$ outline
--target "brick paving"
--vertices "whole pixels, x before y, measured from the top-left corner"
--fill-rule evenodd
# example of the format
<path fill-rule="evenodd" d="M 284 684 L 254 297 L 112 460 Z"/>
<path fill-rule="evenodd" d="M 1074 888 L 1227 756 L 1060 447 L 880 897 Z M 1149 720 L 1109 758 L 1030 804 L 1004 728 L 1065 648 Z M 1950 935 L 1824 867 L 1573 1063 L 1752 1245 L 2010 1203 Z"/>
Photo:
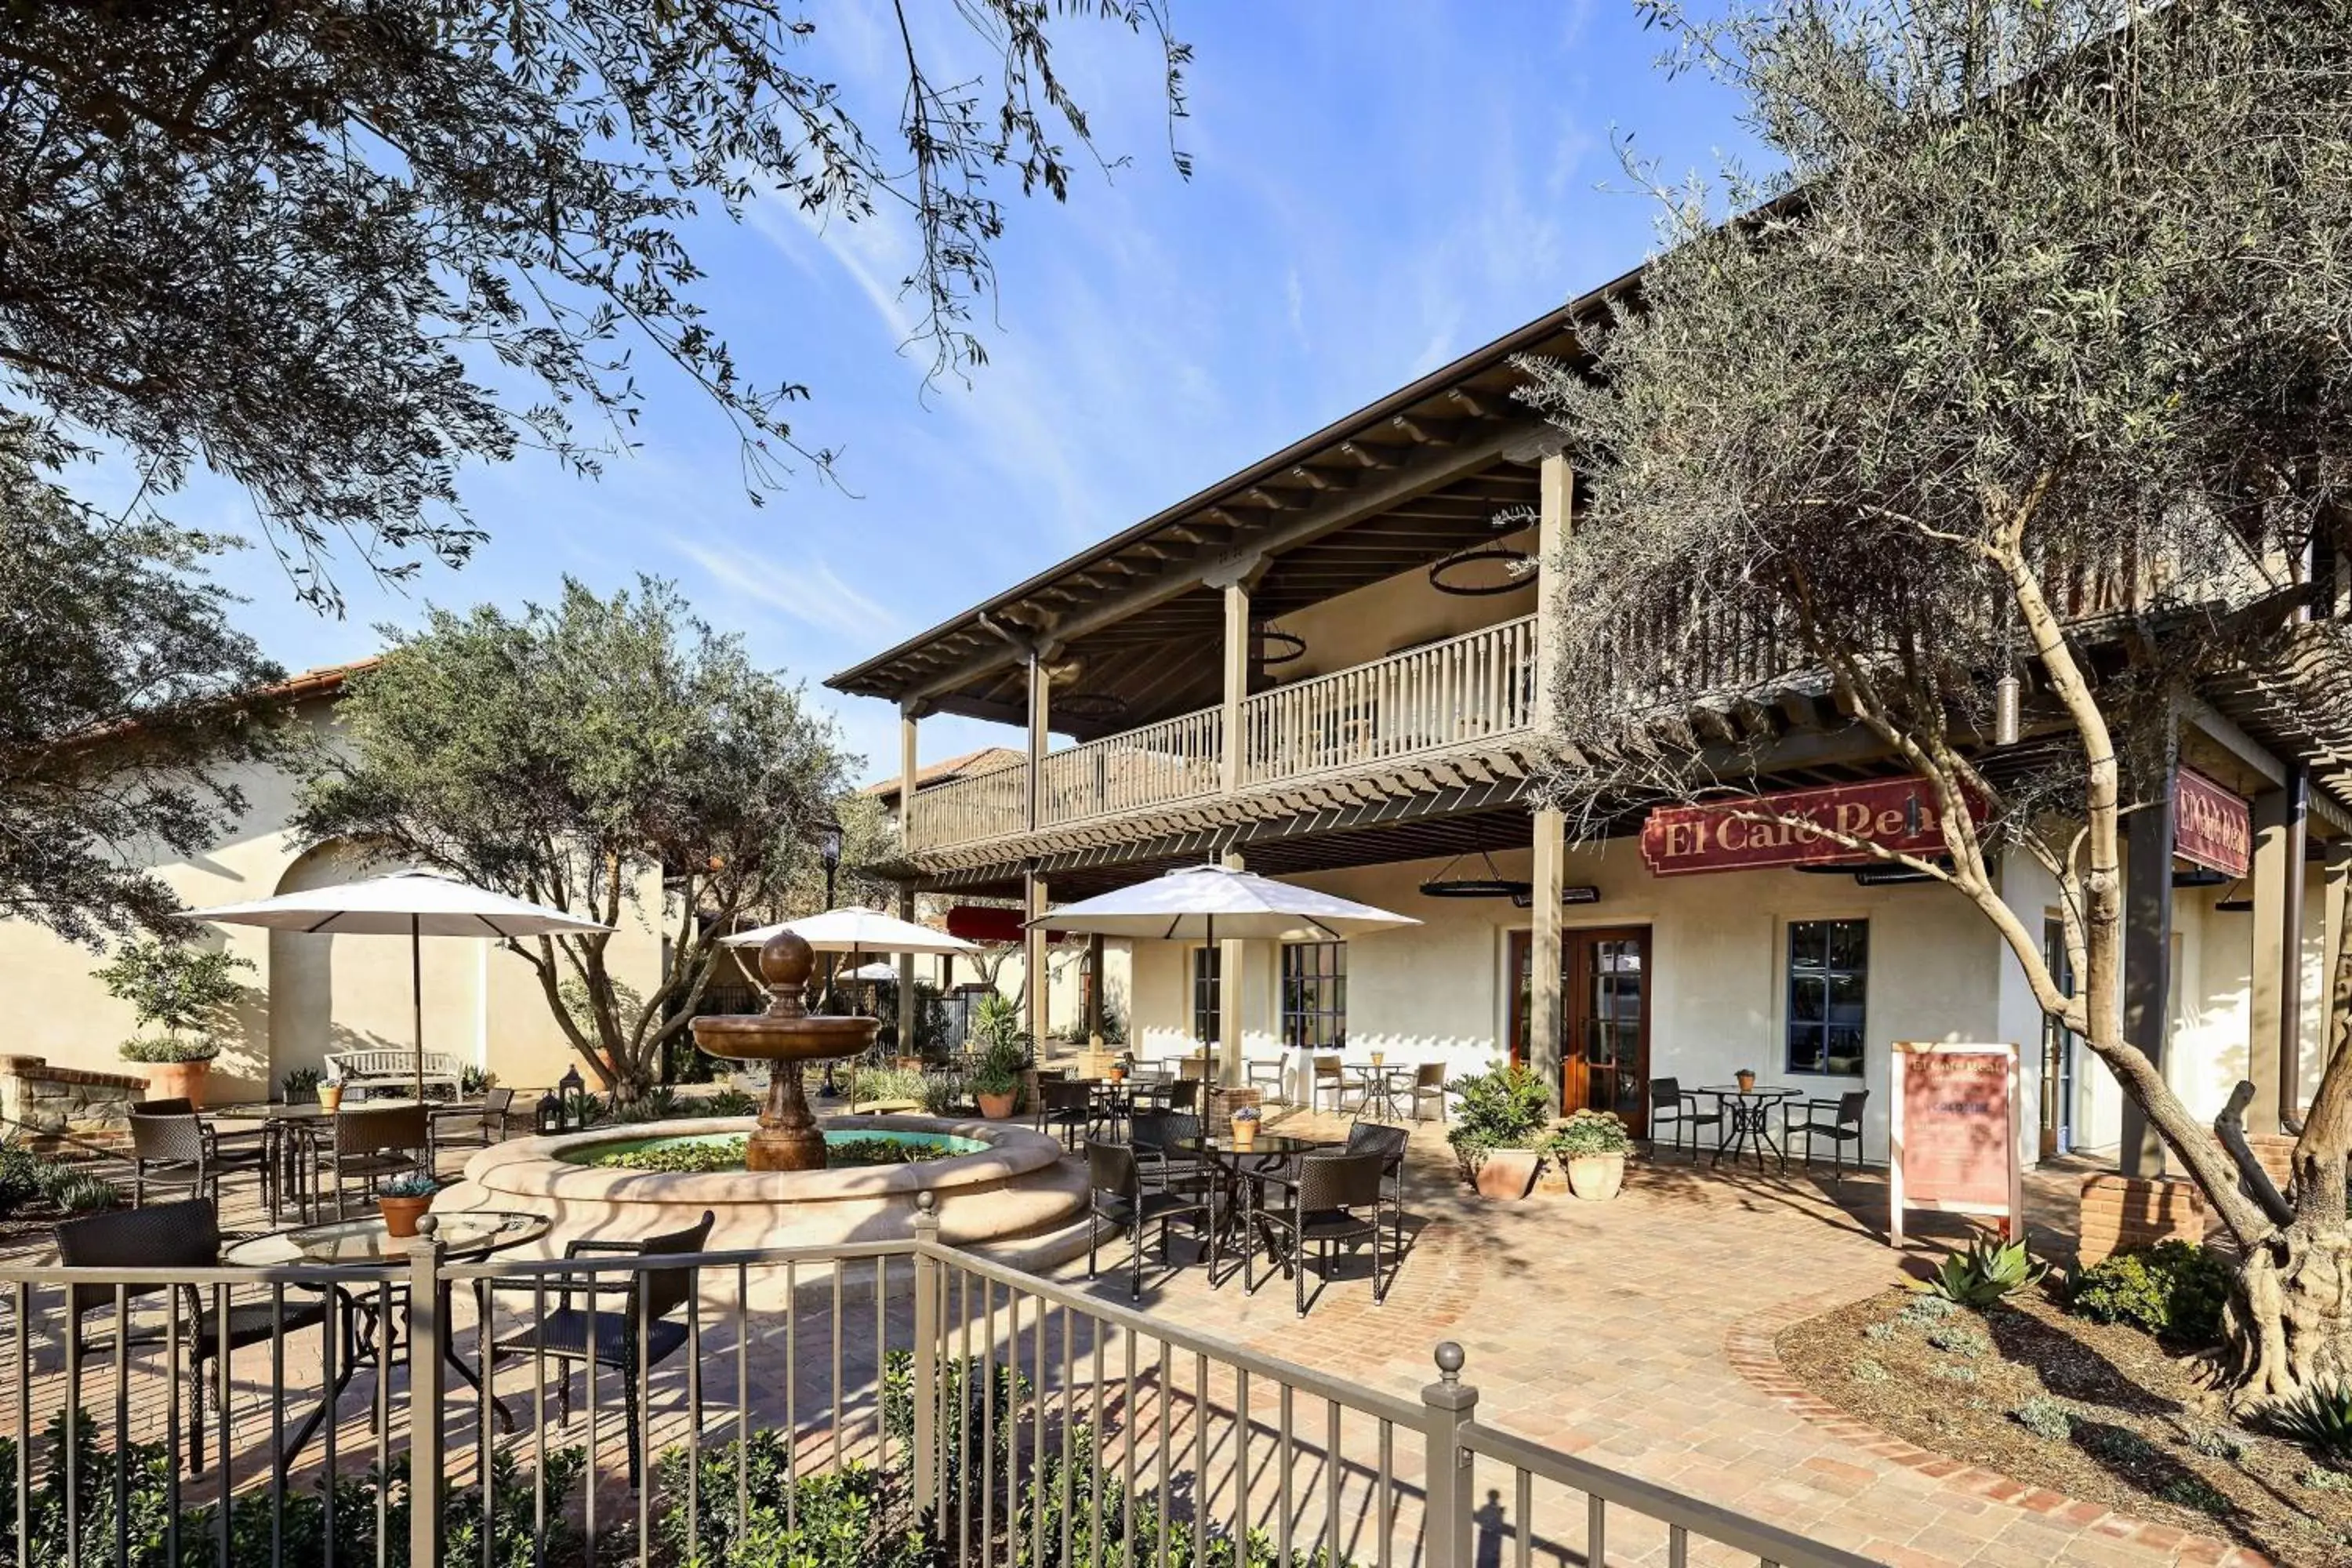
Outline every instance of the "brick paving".
<path fill-rule="evenodd" d="M 1375 1308 L 1360 1269 L 1324 1284 L 1301 1321 L 1278 1275 L 1247 1297 L 1235 1278 L 1213 1289 L 1200 1267 L 1147 1273 L 1147 1315 L 1416 1404 L 1441 1339 L 1462 1344 L 1483 1423 L 1893 1564 L 2248 1563 L 2260 1558 L 1926 1453 L 1850 1419 L 1793 1384 L 1770 1349 L 1785 1325 L 1893 1282 L 1902 1262 L 1883 1242 L 1884 1184 L 1734 1175 L 1668 1158 L 1637 1163 L 1619 1201 L 1601 1205 L 1539 1194 L 1517 1205 L 1485 1204 L 1463 1189 L 1435 1126 L 1415 1131 L 1406 1181 L 1412 1244 L 1385 1304 Z M 1361 1563 L 1381 1561 L 1380 1499 L 1395 1508 L 1392 1562 L 1419 1561 L 1420 1435 L 1357 1413 L 1344 1415 L 1336 1447 L 1323 1400 L 1256 1384 L 1245 1431 L 1233 1418 L 1241 1391 L 1228 1370 L 1212 1366 L 1205 1386 L 1181 1353 L 1160 1376 L 1160 1342 L 1047 1313 L 1041 1374 L 1055 1415 L 1045 1440 L 1059 1443 L 1062 1415 L 1097 1420 L 1108 1465 L 1134 1465 L 1143 1496 L 1153 1492 L 1165 1434 L 1187 1506 L 1223 1521 L 1244 1497 L 1250 1520 L 1319 1541 L 1337 1511 L 1344 1550 Z M 866 1265 L 847 1276 L 836 1317 L 828 1274 L 802 1275 L 796 1312 L 734 1313 L 731 1278 L 705 1293 L 702 1441 L 727 1441 L 740 1388 L 754 1426 L 793 1425 L 811 1465 L 842 1452 L 873 1457 L 877 1352 L 909 1343 L 913 1327 L 899 1263 L 878 1321 Z M 1529 1561 L 1563 1565 L 1588 1560 L 1582 1496 L 1537 1482 L 1522 1510 L 1511 1471 L 1489 1460 L 1478 1467 L 1479 1562 Z M 950 1352 L 1010 1342 L 1025 1375 L 1038 1375 L 1038 1304 L 971 1286 L 950 1293 Z M 233 1436 L 237 1485 L 266 1484 L 272 1432 L 268 1350 L 237 1355 Z M 623 1478 L 620 1410 L 609 1373 L 598 1402 L 598 1510 L 605 1531 L 636 1509 Z M 337 1408 L 338 1464 L 347 1473 L 377 1453 L 375 1381 L 362 1373 Z M 63 1397 L 54 1315 L 37 1312 L 29 1340 L 37 1426 Z M 690 1431 L 682 1356 L 655 1375 L 649 1429 L 657 1447 Z M 1665 1563 L 1666 1541 L 1621 1512 L 1611 1514 L 1608 1563 Z M 535 1446 L 533 1380 L 529 1363 L 509 1365 L 492 1385 L 518 1416 L 525 1458 Z M 286 1344 L 289 1422 L 315 1400 L 319 1363 L 312 1341 Z M 163 1380 L 133 1378 L 132 1434 L 159 1438 L 170 1412 Z M 1081 1264 L 1056 1272 L 1108 1304 L 1128 1303 L 1123 1247 L 1111 1242 L 1105 1278 L 1087 1287 Z M 474 1401 L 452 1405 L 453 1481 L 473 1485 Z M 2037 1217 L 2063 1221 L 2079 1176 L 2063 1171 L 2033 1183 Z M 476 1359 L 473 1309 L 461 1291 L 457 1309 L 461 1354 Z M 111 1423 L 110 1366 L 89 1373 L 101 1422 Z M 1283 1130 L 1342 1137 L 1337 1120 L 1294 1115 Z M 585 1420 L 557 1428 L 548 1395 L 549 1442 L 584 1441 Z M 520 1321 L 529 1297 L 500 1299 L 498 1332 Z M 396 1391 L 381 1414 L 397 1449 L 404 1418 Z M 15 1366 L 17 1324 L 0 1312 L 0 1349 Z M 295 1483 L 317 1474 L 324 1457 L 314 1443 Z M 2062 1226 L 2036 1227 L 2042 1245 L 2063 1248 Z M 13 1396 L 0 1404 L 0 1430 L 18 1425 Z M 1037 1430 L 1024 1422 L 1013 1447 L 1033 1453 Z M 266 1221 L 232 1206 L 231 1223 L 259 1229 Z M 1694 1563 L 1735 1559 L 1695 1550 Z"/>

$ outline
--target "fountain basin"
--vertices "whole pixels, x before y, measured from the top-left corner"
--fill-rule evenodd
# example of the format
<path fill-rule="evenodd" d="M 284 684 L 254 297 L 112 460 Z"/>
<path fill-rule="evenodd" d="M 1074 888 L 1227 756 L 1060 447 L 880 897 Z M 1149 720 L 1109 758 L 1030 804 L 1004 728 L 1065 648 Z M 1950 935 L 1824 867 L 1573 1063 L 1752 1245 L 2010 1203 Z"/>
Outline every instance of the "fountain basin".
<path fill-rule="evenodd" d="M 554 1254 L 573 1238 L 631 1239 L 691 1226 L 707 1209 L 716 1215 L 710 1249 L 823 1246 L 912 1237 L 918 1193 L 934 1193 L 944 1241 L 985 1250 L 1066 1227 L 1086 1207 L 1085 1173 L 1062 1163 L 1063 1148 L 1055 1138 L 1002 1123 L 917 1116 L 841 1116 L 824 1119 L 825 1134 L 940 1139 L 951 1152 L 908 1163 L 794 1171 L 641 1172 L 582 1163 L 599 1149 L 664 1140 L 749 1136 L 757 1125 L 752 1118 L 698 1119 L 509 1141 L 470 1158 L 461 1181 L 435 1198 L 436 1211 L 493 1209 L 545 1214 L 556 1222 L 546 1250 Z"/>

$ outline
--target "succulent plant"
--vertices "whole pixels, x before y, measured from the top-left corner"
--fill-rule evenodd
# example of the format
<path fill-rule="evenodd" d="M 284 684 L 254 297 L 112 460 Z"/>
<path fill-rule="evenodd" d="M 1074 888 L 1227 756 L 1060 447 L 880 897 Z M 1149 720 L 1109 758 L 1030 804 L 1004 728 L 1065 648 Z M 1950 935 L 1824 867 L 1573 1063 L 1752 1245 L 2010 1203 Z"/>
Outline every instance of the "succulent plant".
<path fill-rule="evenodd" d="M 1945 1257 L 1936 1275 L 1914 1288 L 1963 1307 L 1979 1308 L 1992 1305 L 2010 1294 L 2036 1283 L 2046 1272 L 2046 1267 L 2032 1260 L 2022 1241 L 2003 1244 L 1979 1237 L 1964 1252 Z"/>
<path fill-rule="evenodd" d="M 2352 1462 L 2352 1384 L 2339 1380 L 2315 1384 L 2295 1396 L 2273 1403 L 2262 1413 L 2261 1423 L 2270 1432 L 2303 1446 L 2318 1458 L 2338 1466 Z"/>
<path fill-rule="evenodd" d="M 440 1184 L 433 1177 L 421 1173 L 413 1173 L 392 1178 L 384 1182 L 378 1190 L 381 1196 L 395 1198 L 429 1198 L 440 1190 Z"/>

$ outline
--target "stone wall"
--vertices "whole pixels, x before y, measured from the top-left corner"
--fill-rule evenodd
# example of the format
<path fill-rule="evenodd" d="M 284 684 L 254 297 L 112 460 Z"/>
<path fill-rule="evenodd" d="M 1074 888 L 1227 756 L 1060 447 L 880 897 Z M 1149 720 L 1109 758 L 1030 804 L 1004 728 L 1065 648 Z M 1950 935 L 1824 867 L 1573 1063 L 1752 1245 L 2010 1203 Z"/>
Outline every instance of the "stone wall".
<path fill-rule="evenodd" d="M 0 1133 L 39 1149 L 55 1149 L 71 1142 L 111 1147 L 128 1147 L 128 1107 L 143 1098 L 147 1083 L 143 1076 L 94 1072 L 52 1066 L 41 1056 L 0 1055 L 0 1120 L 8 1123 Z"/>

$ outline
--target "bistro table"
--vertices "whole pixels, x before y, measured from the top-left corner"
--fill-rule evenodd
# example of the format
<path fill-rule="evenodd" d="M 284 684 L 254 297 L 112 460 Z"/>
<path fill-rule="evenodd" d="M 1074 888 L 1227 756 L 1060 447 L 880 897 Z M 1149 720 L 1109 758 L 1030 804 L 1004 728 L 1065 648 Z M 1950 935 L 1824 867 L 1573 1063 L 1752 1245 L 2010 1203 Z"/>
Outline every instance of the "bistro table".
<path fill-rule="evenodd" d="M 1372 1120 L 1402 1121 L 1408 1119 L 1401 1108 L 1399 1095 L 1401 1088 L 1408 1087 L 1418 1075 L 1418 1065 L 1382 1063 L 1348 1064 L 1343 1069 L 1356 1077 L 1360 1092 L 1360 1116 L 1371 1112 L 1376 1105 L 1380 1109 Z"/>
<path fill-rule="evenodd" d="M 1754 1151 L 1759 1173 L 1764 1170 L 1764 1152 L 1769 1148 L 1785 1172 L 1786 1152 L 1771 1132 L 1772 1111 L 1783 1101 L 1799 1097 L 1802 1091 L 1793 1088 L 1757 1084 L 1745 1088 L 1736 1084 L 1700 1086 L 1691 1092 L 1714 1096 L 1724 1113 L 1724 1130 L 1710 1164 L 1719 1165 L 1727 1152 L 1736 1165 L 1743 1152 Z"/>
<path fill-rule="evenodd" d="M 401 1263 L 426 1238 L 392 1237 L 381 1215 L 287 1228 L 236 1241 L 223 1247 L 220 1259 L 224 1267 L 260 1269 L 283 1267 L 375 1269 Z M 395 1295 L 405 1307 L 405 1287 L 379 1279 L 373 1297 L 339 1285 L 330 1287 L 342 1301 L 348 1344 L 327 1398 L 299 1424 L 278 1464 L 289 1468 L 363 1363 L 381 1376 L 400 1347 L 397 1329 L 392 1319 Z M 434 1239 L 442 1243 L 445 1262 L 474 1261 L 545 1238 L 554 1221 L 542 1215 L 500 1211 L 465 1211 L 435 1215 Z M 444 1342 L 444 1358 L 478 1394 L 482 1384 L 475 1371 L 457 1355 L 453 1337 Z M 494 1398 L 493 1405 L 507 1431 L 514 1430 L 513 1416 Z M 478 1300 L 487 1294 L 477 1281 Z"/>
<path fill-rule="evenodd" d="M 1218 1168 L 1224 1196 L 1223 1216 L 1213 1223 L 1220 1238 L 1238 1229 L 1245 1287 L 1249 1279 L 1250 1226 L 1264 1204 L 1264 1190 L 1268 1182 L 1287 1184 L 1293 1163 L 1301 1156 L 1333 1147 L 1329 1141 L 1260 1131 L 1245 1147 L 1227 1133 L 1170 1141 L 1171 1151 L 1197 1155 Z M 1271 1258 L 1276 1250 L 1269 1226 L 1256 1226 Z"/>
<path fill-rule="evenodd" d="M 313 1216 L 312 1188 L 320 1151 L 321 1136 L 339 1113 L 314 1103 L 244 1102 L 206 1109 L 203 1115 L 218 1121 L 256 1123 L 251 1129 L 237 1129 L 234 1135 L 257 1134 L 277 1173 L 269 1217 L 276 1220 L 289 1194 L 294 1198 L 297 1213 L 307 1221 Z M 485 1103 L 426 1101 L 428 1131 L 442 1118 L 482 1114 Z M 419 1103 L 412 1099 L 352 1102 L 352 1110 L 394 1109 Z"/>

